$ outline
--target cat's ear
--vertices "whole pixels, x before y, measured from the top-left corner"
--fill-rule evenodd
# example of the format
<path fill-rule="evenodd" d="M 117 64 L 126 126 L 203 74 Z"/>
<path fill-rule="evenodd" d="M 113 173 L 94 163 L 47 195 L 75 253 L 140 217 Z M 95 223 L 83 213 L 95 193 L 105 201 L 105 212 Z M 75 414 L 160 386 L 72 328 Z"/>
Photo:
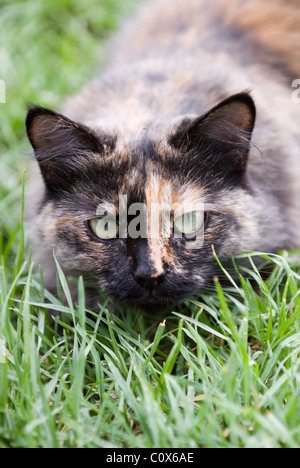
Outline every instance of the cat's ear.
<path fill-rule="evenodd" d="M 67 186 L 75 176 L 83 167 L 87 153 L 103 153 L 103 146 L 98 137 L 91 132 L 87 127 L 78 124 L 58 113 L 48 109 L 38 106 L 31 106 L 28 111 L 26 121 L 26 129 L 29 140 L 33 148 L 43 176 L 46 184 L 49 188 L 55 188 Z"/>
<path fill-rule="evenodd" d="M 229 174 L 238 174 L 244 172 L 250 147 L 250 142 L 255 122 L 256 111 L 254 101 L 248 93 L 245 92 L 234 95 L 223 101 L 213 108 L 206 115 L 193 119 L 185 119 L 169 140 L 172 145 L 193 156 L 194 162 L 196 156 L 200 165 L 205 164 L 210 170 L 215 169 L 224 175 Z"/>

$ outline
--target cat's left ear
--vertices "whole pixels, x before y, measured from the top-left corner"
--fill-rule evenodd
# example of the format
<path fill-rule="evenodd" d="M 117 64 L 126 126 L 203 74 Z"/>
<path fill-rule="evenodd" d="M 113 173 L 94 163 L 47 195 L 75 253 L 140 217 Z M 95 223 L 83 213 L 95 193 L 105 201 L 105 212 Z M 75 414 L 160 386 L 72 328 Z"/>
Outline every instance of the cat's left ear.
<path fill-rule="evenodd" d="M 28 111 L 26 119 L 26 128 L 28 137 L 35 151 L 46 151 L 50 149 L 69 148 L 67 149 L 79 150 L 83 148 L 101 152 L 102 146 L 98 138 L 86 127 L 77 123 L 57 112 L 40 106 L 31 106 Z"/>
<path fill-rule="evenodd" d="M 29 140 L 34 150 L 36 158 L 39 164 L 45 183 L 49 189 L 54 189 L 65 188 L 72 183 L 76 179 L 76 175 L 82 173 L 86 164 L 87 155 L 90 153 L 103 153 L 104 149 L 103 145 L 99 138 L 89 129 L 83 125 L 77 123 L 59 113 L 40 106 L 31 106 L 28 111 L 26 121 L 26 129 Z"/>
<path fill-rule="evenodd" d="M 197 156 L 197 160 L 198 164 L 214 169 L 224 175 L 241 173 L 245 170 L 250 146 L 250 142 L 255 122 L 256 112 L 254 101 L 246 91 L 232 96 L 223 101 L 213 108 L 206 115 L 193 119 L 185 119 L 170 139 L 170 144 L 190 155 Z"/>

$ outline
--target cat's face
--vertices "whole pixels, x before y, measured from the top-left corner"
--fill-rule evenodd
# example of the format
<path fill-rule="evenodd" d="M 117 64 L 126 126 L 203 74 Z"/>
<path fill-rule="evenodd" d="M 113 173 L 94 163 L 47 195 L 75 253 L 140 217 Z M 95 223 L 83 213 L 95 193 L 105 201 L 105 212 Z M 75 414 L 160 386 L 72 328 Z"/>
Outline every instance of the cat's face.
<path fill-rule="evenodd" d="M 65 270 L 83 274 L 119 303 L 144 309 L 159 309 L 178 303 L 193 296 L 211 281 L 216 265 L 212 249 L 212 244 L 221 258 L 227 258 L 239 249 L 240 218 L 231 202 L 245 194 L 245 171 L 250 139 L 255 117 L 255 109 L 251 97 L 242 93 L 225 100 L 204 116 L 194 119 L 185 119 L 166 135 L 147 134 L 136 141 L 124 144 L 117 135 L 99 134 L 56 113 L 39 107 L 30 108 L 27 119 L 27 130 L 43 175 L 46 189 L 37 224 L 41 241 L 49 245 Z"/>

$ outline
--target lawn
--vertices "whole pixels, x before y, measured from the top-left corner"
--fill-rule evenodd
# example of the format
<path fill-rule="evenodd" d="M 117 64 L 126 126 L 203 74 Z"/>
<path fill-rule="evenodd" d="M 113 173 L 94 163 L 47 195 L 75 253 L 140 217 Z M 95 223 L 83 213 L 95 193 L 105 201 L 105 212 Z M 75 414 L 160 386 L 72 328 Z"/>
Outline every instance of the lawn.
<path fill-rule="evenodd" d="M 42 270 L 31 262 L 31 252 L 23 228 L 25 168 L 31 150 L 24 136 L 24 122 L 27 100 L 57 109 L 65 97 L 79 89 L 103 63 L 107 37 L 118 27 L 119 17 L 130 14 L 134 0 L 55 0 L 51 2 L 44 0 L 0 0 L 0 79 L 6 84 L 5 102 L 0 103 L 1 126 L 0 143 L 0 412 L 0 447 L 127 447 L 131 448 L 272 447 L 287 448 L 300 446 L 300 266 L 287 251 L 277 255 L 260 254 L 265 259 L 260 271 L 250 265 L 247 278 L 237 284 L 224 269 L 230 284 L 223 288 L 215 278 L 215 287 L 184 307 L 163 317 L 147 316 L 128 310 L 115 317 L 104 303 L 97 312 L 86 312 L 83 281 L 79 279 L 79 304 L 72 303 L 66 279 L 58 264 L 57 275 L 62 298 L 54 298 L 44 287 Z M 61 311 L 60 316 L 50 320 L 53 310 Z M 268 276 L 260 274 L 268 266 Z M 252 254 L 245 254 L 252 264 Z"/>

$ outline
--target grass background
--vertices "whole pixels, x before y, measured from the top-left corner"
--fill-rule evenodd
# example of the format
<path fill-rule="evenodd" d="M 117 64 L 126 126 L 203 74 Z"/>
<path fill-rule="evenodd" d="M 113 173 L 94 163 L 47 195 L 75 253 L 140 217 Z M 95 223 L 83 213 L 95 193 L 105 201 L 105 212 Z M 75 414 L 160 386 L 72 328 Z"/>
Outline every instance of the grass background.
<path fill-rule="evenodd" d="M 300 282 L 299 267 L 288 253 L 277 255 L 262 254 L 266 264 L 274 266 L 266 280 L 253 265 L 248 272 L 253 281 L 243 280 L 239 286 L 232 279 L 230 287 L 222 288 L 216 279 L 215 290 L 189 303 L 186 308 L 163 317 L 147 317 L 127 311 L 115 318 L 103 304 L 98 313 L 86 315 L 83 283 L 79 281 L 79 304 L 72 303 L 64 275 L 58 265 L 58 280 L 68 305 L 51 296 L 44 287 L 42 273 L 37 265 L 32 264 L 22 222 L 23 208 L 22 196 L 24 157 L 30 150 L 24 135 L 24 119 L 27 100 L 57 109 L 65 96 L 74 93 L 91 77 L 103 62 L 106 39 L 118 26 L 119 17 L 130 14 L 134 5 L 134 0 L 40 0 L 0 0 L 0 78 L 6 82 L 6 103 L 0 104 L 0 256 L 0 447 L 292 447 L 300 447 Z M 54 326 L 50 325 L 49 317 L 54 309 L 62 311 Z M 258 296 L 253 288 L 253 284 L 262 291 Z"/>

